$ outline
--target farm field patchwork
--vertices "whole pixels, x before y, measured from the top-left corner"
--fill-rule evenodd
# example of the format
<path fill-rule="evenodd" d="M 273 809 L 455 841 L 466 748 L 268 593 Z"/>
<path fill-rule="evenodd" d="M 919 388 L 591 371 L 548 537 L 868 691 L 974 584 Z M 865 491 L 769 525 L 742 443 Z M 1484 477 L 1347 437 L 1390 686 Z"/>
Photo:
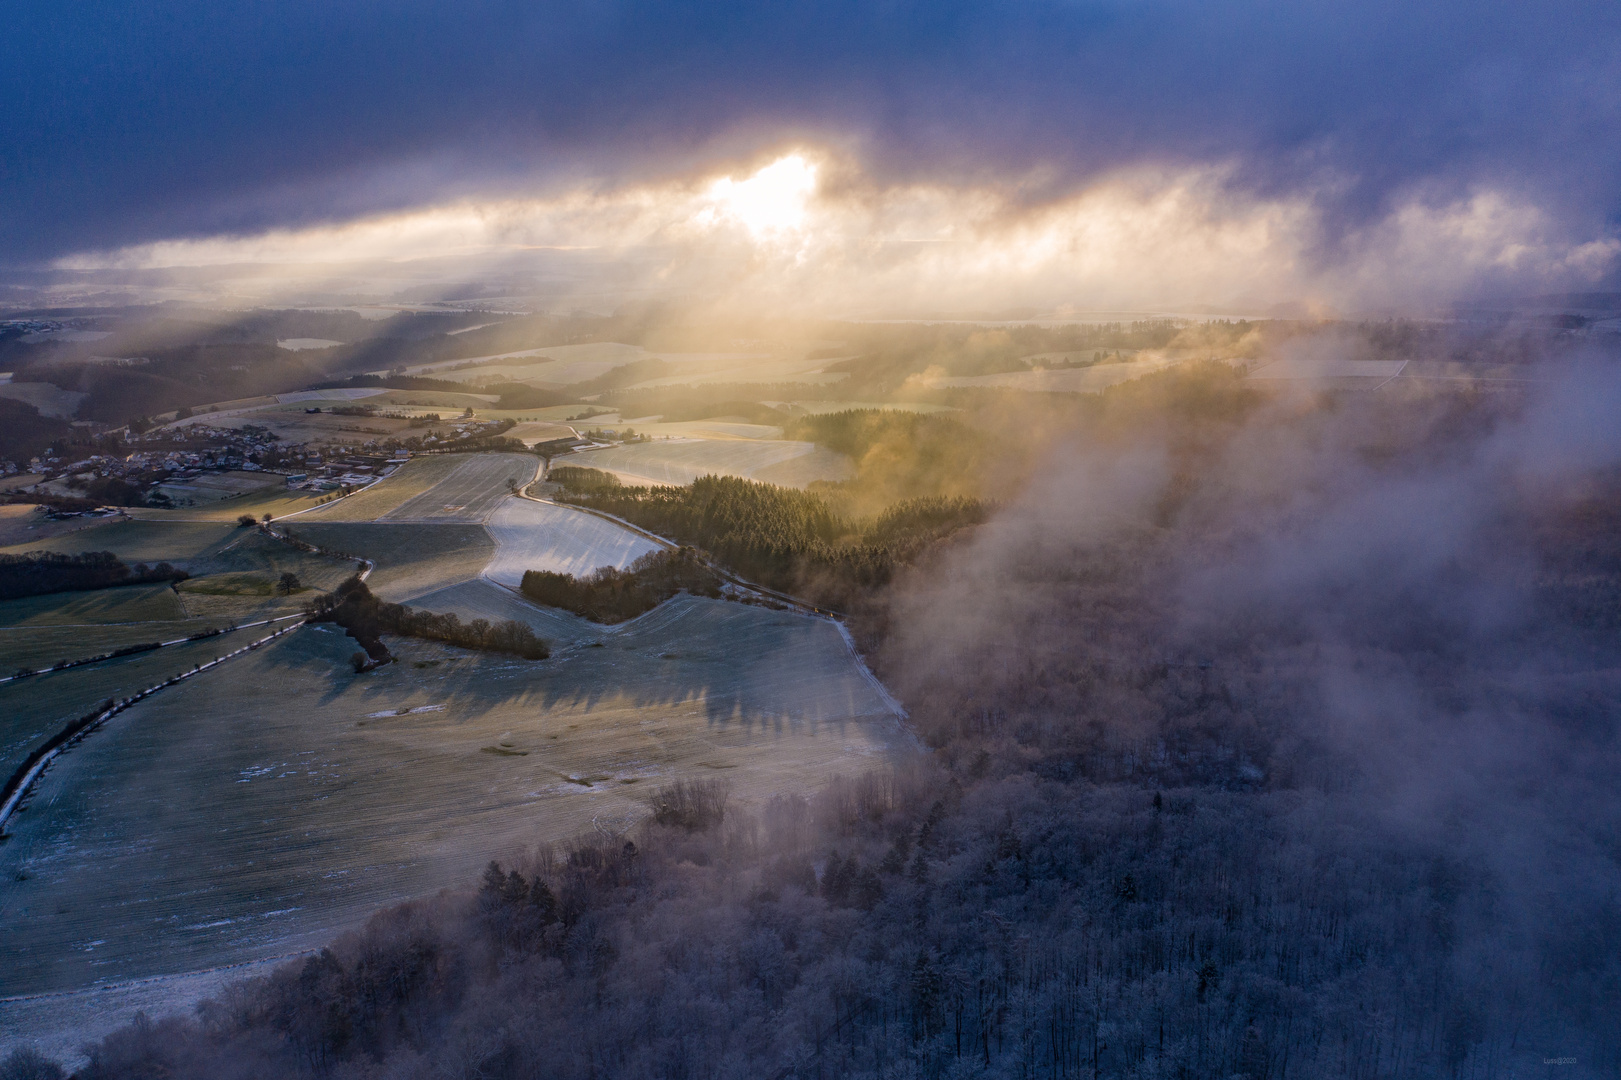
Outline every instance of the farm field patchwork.
<path fill-rule="evenodd" d="M 677 777 L 725 777 L 745 804 L 913 752 L 914 744 L 831 623 L 790 613 L 684 595 L 612 629 L 526 601 L 512 591 L 528 568 L 584 574 L 602 565 L 626 566 L 659 544 L 589 513 L 507 494 L 534 475 L 536 459 L 520 454 L 421 457 L 370 491 L 283 523 L 290 533 L 326 549 L 375 560 L 370 586 L 382 598 L 473 619 L 523 621 L 554 647 L 550 660 L 534 662 L 389 636 L 397 662 L 357 677 L 347 662 L 357 644 L 334 626 L 307 627 L 128 709 L 55 762 L 36 785 L 0 847 L 0 998 L 0 1017 L 0 1027 L 74 1051 L 82 1024 L 113 1025 L 154 1001 L 183 1006 L 210 970 L 313 947 L 387 903 L 467 880 L 488 860 L 595 828 L 619 833 L 645 814 L 646 792 Z M 26 547 L 113 550 L 130 562 L 169 560 L 197 575 L 180 587 L 137 586 L 0 603 L 0 661 L 55 655 L 77 643 L 88 653 L 300 609 L 305 597 L 265 595 L 284 569 L 311 588 L 330 589 L 356 569 L 348 559 L 309 554 L 233 523 L 167 519 L 118 522 Z M 257 629 L 0 685 L 0 769 L 8 772 L 63 723 L 264 635 Z M 121 983 L 93 998 L 72 991 Z"/>
<path fill-rule="evenodd" d="M 801 488 L 815 480 L 840 480 L 852 475 L 851 465 L 846 457 L 807 442 L 749 439 L 675 439 L 629 444 L 571 455 L 557 463 L 597 468 L 615 474 L 625 483 L 683 485 L 708 474 L 739 476 Z"/>
<path fill-rule="evenodd" d="M 205 505 L 223 500 L 285 492 L 285 480 L 281 475 L 258 472 L 227 472 L 223 473 L 205 473 L 189 480 L 172 480 L 159 484 L 155 489 L 178 505 L 195 503 Z"/>
<path fill-rule="evenodd" d="M 474 524 L 418 525 L 407 526 L 375 523 L 322 523 L 301 518 L 288 523 L 288 532 L 321 548 L 372 560 L 377 566 L 367 582 L 372 591 L 384 599 L 397 603 L 459 582 L 476 579 L 497 550 L 486 529 Z"/>
<path fill-rule="evenodd" d="M 524 570 L 542 570 L 583 576 L 605 565 L 624 569 L 641 556 L 660 549 L 659 544 L 603 518 L 573 508 L 526 499 L 510 499 L 493 514 L 486 526 L 497 548 L 483 575 L 510 588 L 520 586 Z"/>
<path fill-rule="evenodd" d="M 430 455 L 415 458 L 405 463 L 392 474 L 361 491 L 343 499 L 314 508 L 299 517 L 300 522 L 323 521 L 372 521 L 429 490 L 452 473 L 463 460 L 457 455 Z"/>
<path fill-rule="evenodd" d="M 301 515 L 300 521 L 361 522 L 377 521 L 438 523 L 482 521 L 509 492 L 512 485 L 525 485 L 534 478 L 540 464 L 537 458 L 519 454 L 458 454 L 422 456 L 411 460 L 397 472 L 361 492 Z"/>
<path fill-rule="evenodd" d="M 219 625 L 298 611 L 305 596 L 276 596 L 275 585 L 282 573 L 293 573 L 305 588 L 330 589 L 354 571 L 348 561 L 299 551 L 254 530 L 227 525 L 145 520 L 115 523 L 36 546 L 57 550 L 111 550 L 130 565 L 168 561 L 193 575 L 175 591 L 165 585 L 137 586 L 57 594 L 0 602 L 0 625 L 119 623 L 205 619 Z M 74 543 L 82 537 L 96 544 Z M 102 650 L 87 647 L 85 654 Z"/>
<path fill-rule="evenodd" d="M 0 853 L 6 888 L 0 946 L 10 961 L 0 973 L 0 995 L 23 994 L 197 969 L 284 952 L 322 939 L 384 903 L 465 880 L 488 859 L 601 824 L 620 829 L 645 812 L 640 799 L 651 785 L 679 776 L 725 776 L 742 802 L 815 786 L 834 773 L 861 770 L 912 745 L 853 662 L 835 628 L 820 619 L 683 596 L 601 643 L 539 662 L 521 661 L 415 641 L 391 641 L 402 661 L 356 677 L 344 662 L 354 643 L 333 628 L 307 628 L 128 710 L 50 769 Z"/>
<path fill-rule="evenodd" d="M 260 519 L 266 513 L 278 518 L 310 509 L 319 504 L 320 494 L 302 490 L 288 490 L 283 479 L 278 476 L 275 484 L 251 493 L 209 503 L 204 502 L 177 510 L 165 510 L 146 507 L 125 507 L 126 514 L 135 519 L 162 522 L 207 521 L 235 523 L 244 513 Z"/>

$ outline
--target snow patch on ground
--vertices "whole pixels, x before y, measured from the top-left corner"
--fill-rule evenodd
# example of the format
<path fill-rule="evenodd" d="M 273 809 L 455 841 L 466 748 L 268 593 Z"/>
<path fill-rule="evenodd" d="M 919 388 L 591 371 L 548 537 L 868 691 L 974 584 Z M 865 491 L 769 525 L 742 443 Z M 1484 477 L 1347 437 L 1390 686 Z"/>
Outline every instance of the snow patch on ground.
<path fill-rule="evenodd" d="M 643 555 L 660 549 L 660 545 L 603 518 L 564 506 L 525 499 L 507 499 L 488 519 L 485 526 L 497 545 L 497 553 L 484 571 L 485 578 L 514 588 L 520 585 L 524 571 L 532 569 L 583 576 L 605 565 L 623 569 Z"/>

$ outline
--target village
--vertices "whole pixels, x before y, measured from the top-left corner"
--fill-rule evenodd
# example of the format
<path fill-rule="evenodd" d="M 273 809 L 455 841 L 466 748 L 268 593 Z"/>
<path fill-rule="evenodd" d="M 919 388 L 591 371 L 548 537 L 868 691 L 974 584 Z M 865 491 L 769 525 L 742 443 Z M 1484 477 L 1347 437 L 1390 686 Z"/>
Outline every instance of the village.
<path fill-rule="evenodd" d="M 55 446 L 24 462 L 0 462 L 2 492 L 19 501 L 38 501 L 38 510 L 53 519 L 117 515 L 127 507 L 179 508 L 266 489 L 279 477 L 289 491 L 327 492 L 356 490 L 391 474 L 416 453 L 429 453 L 496 436 L 511 426 L 511 422 L 480 420 L 468 415 L 439 434 L 348 443 L 288 441 L 262 426 L 218 427 L 197 423 L 169 425 L 138 434 L 124 428 L 102 437 L 105 453 L 63 454 Z"/>

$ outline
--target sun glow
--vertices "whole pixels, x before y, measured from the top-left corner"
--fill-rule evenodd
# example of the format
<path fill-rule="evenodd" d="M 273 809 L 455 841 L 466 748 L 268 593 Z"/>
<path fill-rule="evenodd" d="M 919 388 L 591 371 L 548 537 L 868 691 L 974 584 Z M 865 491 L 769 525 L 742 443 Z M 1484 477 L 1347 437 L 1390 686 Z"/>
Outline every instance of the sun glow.
<path fill-rule="evenodd" d="M 715 180 L 706 193 L 712 205 L 699 212 L 696 221 L 703 226 L 730 220 L 742 224 L 755 238 L 796 230 L 803 226 L 807 217 L 807 204 L 816 191 L 818 168 L 800 154 L 792 154 L 781 158 L 741 181 L 726 177 Z"/>
<path fill-rule="evenodd" d="M 1413 203 L 1341 240 L 1339 259 L 1321 259 L 1322 220 L 1310 199 L 1242 198 L 1221 169 L 1122 172 L 1048 203 L 1022 207 L 1006 190 L 969 186 L 868 184 L 853 164 L 821 151 L 785 153 L 752 171 L 679 177 L 616 188 L 577 188 L 540 196 L 466 201 L 301 229 L 169 241 L 63 259 L 64 270 L 254 264 L 253 283 L 234 271 L 228 288 L 261 304 L 304 293 L 304 282 L 355 272 L 343 268 L 366 261 L 368 280 L 336 291 L 387 292 L 411 275 L 452 274 L 517 283 L 554 305 L 579 301 L 606 306 L 663 289 L 757 306 L 841 313 L 1033 306 L 1049 311 L 1070 303 L 1115 310 L 1187 300 L 1242 307 L 1254 297 L 1308 298 L 1339 307 L 1416 304 L 1459 293 L 1496 270 L 1557 271 L 1574 280 L 1591 280 L 1621 261 L 1621 244 L 1611 240 L 1575 246 L 1561 241 L 1536 207 L 1493 192 L 1442 205 Z M 840 182 L 822 183 L 831 168 Z"/>

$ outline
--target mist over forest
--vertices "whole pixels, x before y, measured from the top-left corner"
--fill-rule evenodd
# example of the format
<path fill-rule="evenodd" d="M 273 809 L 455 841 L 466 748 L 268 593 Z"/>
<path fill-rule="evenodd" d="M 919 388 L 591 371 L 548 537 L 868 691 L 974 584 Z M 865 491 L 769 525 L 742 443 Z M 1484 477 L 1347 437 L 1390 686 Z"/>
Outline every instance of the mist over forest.
<path fill-rule="evenodd" d="M 1615 0 L 1430 0 L 1314 5 L 1178 0 L 395 4 L 15 1 L 0 113 L 0 1080 L 1596 1080 L 1621 1075 L 1621 11 Z"/>
<path fill-rule="evenodd" d="M 841 776 L 816 793 L 740 805 L 718 780 L 667 787 L 633 832 L 515 850 L 482 878 L 385 911 L 316 954 L 232 987 L 189 1015 L 143 1018 L 91 1047 L 81 1077 L 398 1077 L 1517 1076 L 1567 1058 L 1561 1076 L 1607 1076 L 1621 1063 L 1621 869 L 1617 863 L 1617 601 L 1621 599 L 1621 376 L 1602 348 L 1565 343 L 1522 358 L 1530 383 L 1404 381 L 1373 394 L 1245 379 L 1245 365 L 1197 361 L 1084 397 L 1015 410 L 993 395 L 974 414 L 1006 456 L 977 466 L 997 480 L 988 521 L 959 528 L 901 567 L 850 614 L 852 632 L 908 709 L 921 752 L 908 764 Z M 1357 337 L 1329 327 L 1312 347 L 1343 350 Z"/>

